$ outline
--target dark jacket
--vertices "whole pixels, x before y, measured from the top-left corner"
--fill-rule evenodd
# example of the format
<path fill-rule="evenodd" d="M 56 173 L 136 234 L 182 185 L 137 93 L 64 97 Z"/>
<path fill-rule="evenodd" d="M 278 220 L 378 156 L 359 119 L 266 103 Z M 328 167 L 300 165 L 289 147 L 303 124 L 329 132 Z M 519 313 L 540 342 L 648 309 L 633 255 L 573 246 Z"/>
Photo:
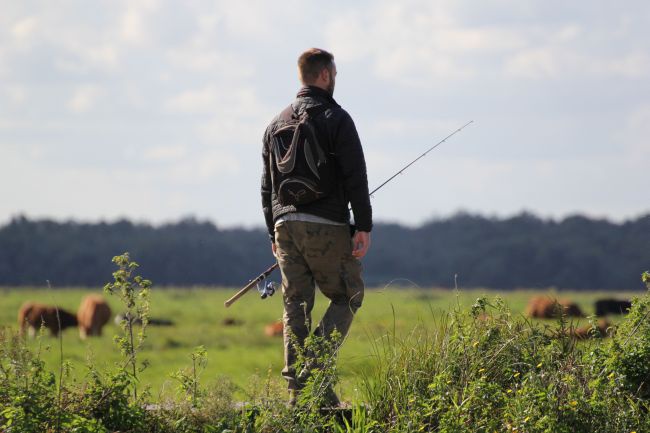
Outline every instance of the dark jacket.
<path fill-rule="evenodd" d="M 270 138 L 277 127 L 279 116 L 275 117 L 266 130 L 263 139 L 263 170 L 261 186 L 262 204 L 268 231 L 272 241 L 274 240 L 274 221 L 282 215 L 292 212 L 306 213 L 345 223 L 350 221 L 348 205 L 351 205 L 357 230 L 370 232 L 372 228 L 372 211 L 370 203 L 365 160 L 361 144 L 353 121 L 349 114 L 336 103 L 329 93 L 322 89 L 312 86 L 305 86 L 298 92 L 296 100 L 292 104 L 297 111 L 316 105 L 325 104 L 329 106 L 324 112 L 313 119 L 318 134 L 322 144 L 327 147 L 327 151 L 334 160 L 336 169 L 336 184 L 330 194 L 316 201 L 301 206 L 282 206 L 278 201 L 271 181 Z"/>

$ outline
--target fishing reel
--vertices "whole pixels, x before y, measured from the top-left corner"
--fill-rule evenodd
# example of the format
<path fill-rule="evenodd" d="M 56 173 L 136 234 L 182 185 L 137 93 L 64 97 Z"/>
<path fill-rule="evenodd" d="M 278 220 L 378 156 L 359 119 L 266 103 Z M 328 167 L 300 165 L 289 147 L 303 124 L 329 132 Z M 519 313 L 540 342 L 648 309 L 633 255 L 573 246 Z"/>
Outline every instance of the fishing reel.
<path fill-rule="evenodd" d="M 273 295 L 279 288 L 279 284 L 276 282 L 267 279 L 264 284 L 264 280 L 257 283 L 257 289 L 260 294 L 261 299 L 264 299 Z"/>

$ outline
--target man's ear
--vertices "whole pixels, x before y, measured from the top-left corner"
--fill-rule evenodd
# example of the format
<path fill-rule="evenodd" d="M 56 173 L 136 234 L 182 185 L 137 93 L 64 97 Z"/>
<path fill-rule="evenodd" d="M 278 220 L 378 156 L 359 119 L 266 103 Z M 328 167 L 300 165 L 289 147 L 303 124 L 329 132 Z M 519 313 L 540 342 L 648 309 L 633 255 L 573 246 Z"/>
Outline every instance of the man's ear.
<path fill-rule="evenodd" d="M 331 78 L 330 76 L 330 72 L 328 68 L 323 68 L 323 70 L 321 72 L 321 79 L 322 79 L 324 83 L 329 83 Z"/>

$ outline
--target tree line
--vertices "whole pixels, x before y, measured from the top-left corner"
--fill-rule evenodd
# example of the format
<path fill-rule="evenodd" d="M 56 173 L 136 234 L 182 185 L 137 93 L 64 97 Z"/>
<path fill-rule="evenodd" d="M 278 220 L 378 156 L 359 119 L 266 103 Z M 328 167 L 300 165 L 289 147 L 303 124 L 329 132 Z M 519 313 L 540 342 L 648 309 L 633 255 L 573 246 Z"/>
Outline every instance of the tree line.
<path fill-rule="evenodd" d="M 432 220 L 418 227 L 410 228 L 395 224 L 378 223 L 373 228 L 371 252 L 363 259 L 365 283 L 371 287 L 389 284 L 453 287 L 483 287 L 497 289 L 533 288 L 641 290 L 640 273 L 650 267 L 650 214 L 621 223 L 572 215 L 561 220 L 543 219 L 527 213 L 501 219 L 461 213 L 448 218 Z M 111 258 L 128 250 L 141 267 L 141 273 L 157 285 L 174 286 L 208 285 L 233 287 L 242 286 L 273 263 L 268 237 L 263 229 L 220 228 L 211 222 L 189 218 L 173 223 L 157 226 L 125 220 L 109 223 L 59 222 L 45 219 L 32 220 L 20 215 L 0 228 L 0 286 L 44 286 L 48 280 L 53 287 L 97 287 L 109 282 L 114 269 Z"/>

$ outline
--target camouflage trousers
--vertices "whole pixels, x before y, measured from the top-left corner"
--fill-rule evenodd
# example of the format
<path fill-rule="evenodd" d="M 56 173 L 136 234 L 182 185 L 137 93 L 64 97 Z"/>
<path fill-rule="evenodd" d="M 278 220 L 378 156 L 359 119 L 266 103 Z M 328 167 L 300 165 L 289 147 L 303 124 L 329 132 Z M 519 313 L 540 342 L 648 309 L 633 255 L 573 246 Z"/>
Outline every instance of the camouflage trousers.
<path fill-rule="evenodd" d="M 283 318 L 284 328 L 284 358 L 285 364 L 281 374 L 288 382 L 288 389 L 301 389 L 303 378 L 297 378 L 295 366 L 298 354 L 311 331 L 311 314 L 314 304 L 316 286 L 330 301 L 328 308 L 314 331 L 314 335 L 327 339 L 336 328 L 341 337 L 341 341 L 347 334 L 355 313 L 362 303 L 364 291 L 360 262 L 352 256 L 352 243 L 348 225 L 343 226 L 299 221 L 284 221 L 275 226 L 276 254 L 281 272 L 284 308 Z"/>

